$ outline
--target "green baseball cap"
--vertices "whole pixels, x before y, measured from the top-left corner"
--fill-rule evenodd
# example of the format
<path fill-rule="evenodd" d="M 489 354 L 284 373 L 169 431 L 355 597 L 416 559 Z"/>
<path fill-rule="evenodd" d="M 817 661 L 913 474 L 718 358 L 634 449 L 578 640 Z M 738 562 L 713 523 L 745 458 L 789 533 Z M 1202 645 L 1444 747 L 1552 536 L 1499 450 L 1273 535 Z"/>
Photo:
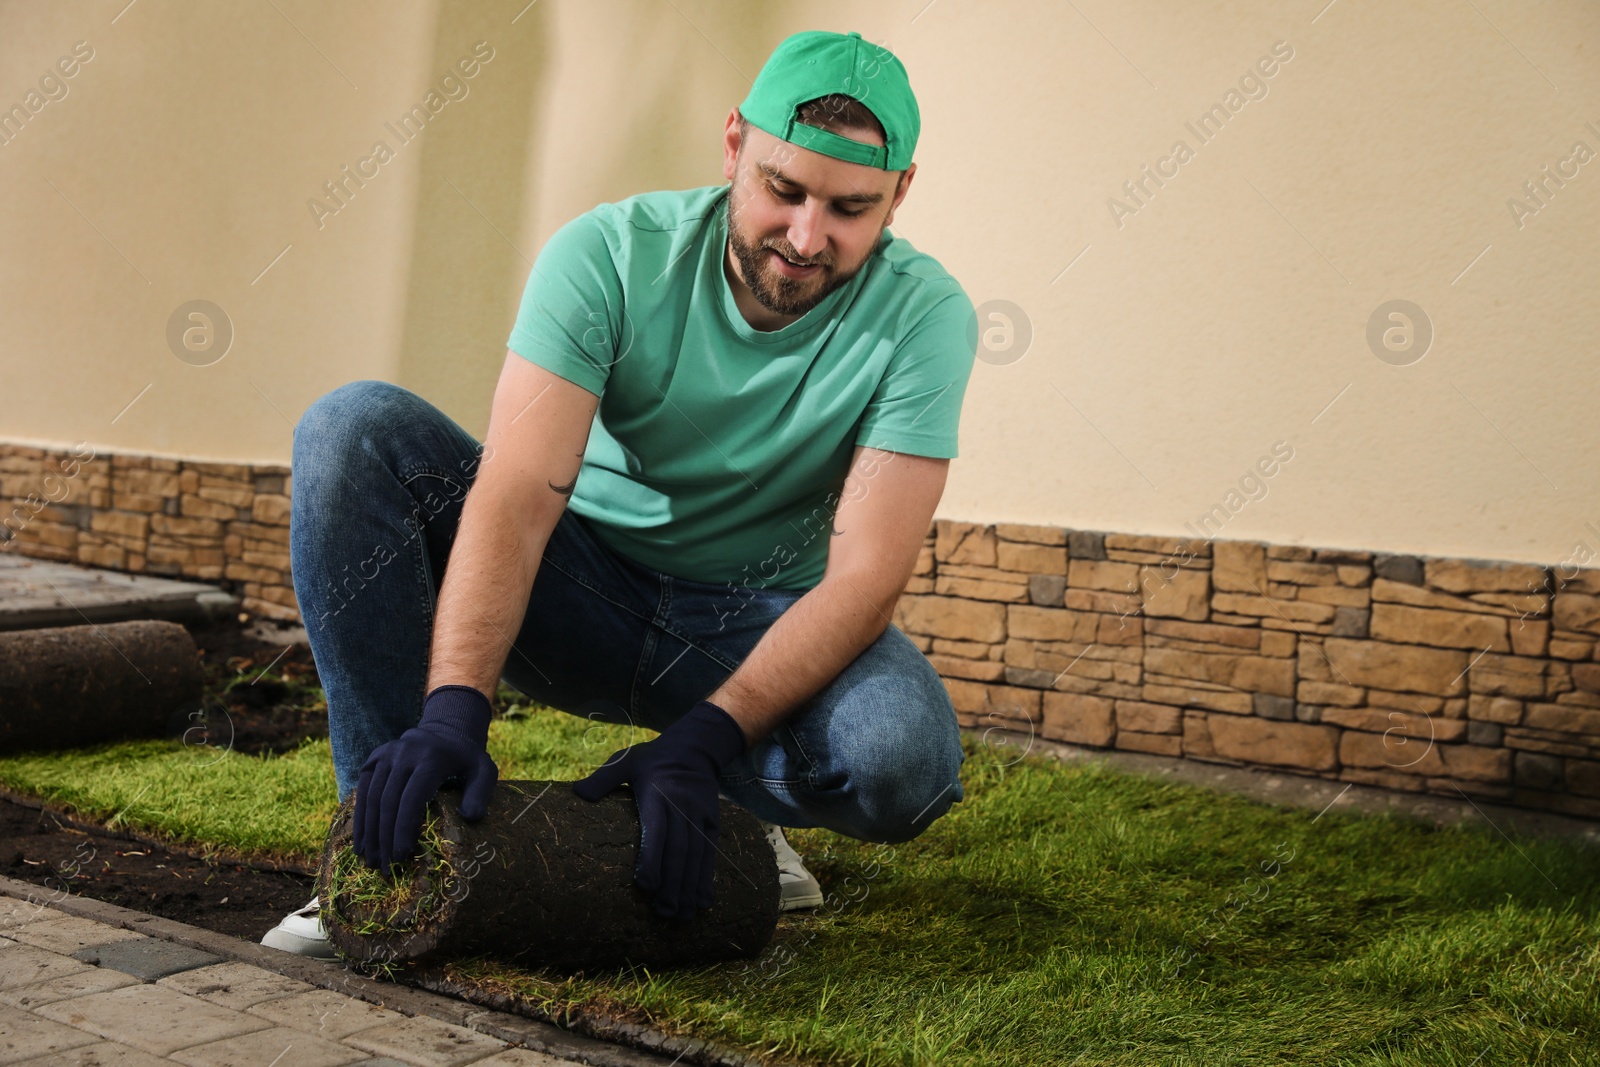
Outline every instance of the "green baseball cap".
<path fill-rule="evenodd" d="M 858 32 L 801 31 L 780 42 L 759 73 L 739 111 L 748 122 L 774 136 L 804 148 L 851 162 L 893 171 L 908 169 L 920 130 L 920 114 L 903 65 L 889 50 L 862 39 Z M 870 109 L 886 131 L 886 144 L 880 147 L 851 139 L 798 121 L 798 108 L 806 102 L 835 93 L 854 98 Z"/>

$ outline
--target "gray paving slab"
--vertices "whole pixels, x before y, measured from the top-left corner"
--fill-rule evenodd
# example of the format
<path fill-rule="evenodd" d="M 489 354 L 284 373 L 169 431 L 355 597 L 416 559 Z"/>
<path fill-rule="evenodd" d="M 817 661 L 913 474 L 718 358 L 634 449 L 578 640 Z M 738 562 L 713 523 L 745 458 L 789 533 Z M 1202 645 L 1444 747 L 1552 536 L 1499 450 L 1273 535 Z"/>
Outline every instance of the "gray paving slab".
<path fill-rule="evenodd" d="M 72 1027 L 44 1019 L 21 1009 L 0 1006 L 0 1064 L 11 1064 L 95 1042 L 94 1036 Z"/>
<path fill-rule="evenodd" d="M 84 970 L 41 982 L 0 990 L 0 1003 L 31 1010 L 40 1005 L 138 983 L 140 979 L 120 971 L 91 967 Z M 0 960 L 0 968 L 4 968 L 4 962 Z"/>
<path fill-rule="evenodd" d="M 42 1057 L 23 1061 L 16 1067 L 171 1067 L 171 1061 L 136 1049 L 110 1042 L 98 1041 L 93 1044 L 78 1047 L 65 1052 L 48 1054 Z"/>
<path fill-rule="evenodd" d="M 92 965 L 121 971 L 146 981 L 150 981 L 191 969 L 221 962 L 221 957 L 198 949 L 154 938 L 140 937 L 83 948 L 71 954 L 73 958 Z"/>
<path fill-rule="evenodd" d="M 366 1052 L 290 1028 L 271 1028 L 184 1049 L 171 1054 L 171 1059 L 188 1067 L 264 1067 L 269 1064 L 294 1067 L 340 1067 L 366 1058 Z"/>
<path fill-rule="evenodd" d="M 266 1021 L 248 1014 L 217 1006 L 197 998 L 156 985 L 143 983 L 39 1006 L 35 1014 L 159 1056 L 187 1047 L 269 1027 Z"/>
<path fill-rule="evenodd" d="M 0 551 L 0 631 L 141 619 L 160 619 L 201 625 L 238 612 L 239 599 L 216 586 L 149 575 L 136 574 L 21 556 L 13 552 Z"/>
<path fill-rule="evenodd" d="M 453 1067 L 478 1061 L 507 1048 L 506 1043 L 462 1027 L 425 1017 L 411 1017 L 359 1032 L 346 1039 L 346 1044 L 376 1055 L 385 1055 L 419 1067 Z"/>
<path fill-rule="evenodd" d="M 196 996 L 223 1007 L 242 1010 L 264 1001 L 310 991 L 317 988 L 308 983 L 241 962 L 229 961 L 178 973 L 160 979 L 158 983 L 181 992 Z"/>

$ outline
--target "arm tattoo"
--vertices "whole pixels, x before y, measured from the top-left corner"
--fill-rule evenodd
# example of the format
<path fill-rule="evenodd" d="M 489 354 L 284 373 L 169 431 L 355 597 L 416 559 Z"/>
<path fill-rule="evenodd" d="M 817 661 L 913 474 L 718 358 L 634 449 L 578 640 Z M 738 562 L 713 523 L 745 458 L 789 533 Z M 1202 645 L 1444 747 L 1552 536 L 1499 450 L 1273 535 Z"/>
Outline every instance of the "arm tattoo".
<path fill-rule="evenodd" d="M 574 490 L 577 479 L 577 474 L 575 474 L 572 480 L 565 485 L 559 486 L 552 482 L 546 482 L 552 490 L 563 496 L 569 497 Z M 576 455 L 581 459 L 583 454 L 581 452 Z"/>

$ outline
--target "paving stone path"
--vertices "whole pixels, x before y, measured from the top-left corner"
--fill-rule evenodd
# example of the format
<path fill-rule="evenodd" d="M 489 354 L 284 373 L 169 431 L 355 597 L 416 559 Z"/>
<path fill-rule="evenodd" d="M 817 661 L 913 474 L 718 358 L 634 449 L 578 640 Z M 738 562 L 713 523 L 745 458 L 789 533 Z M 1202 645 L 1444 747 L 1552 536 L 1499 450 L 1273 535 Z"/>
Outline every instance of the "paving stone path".
<path fill-rule="evenodd" d="M 0 878 L 0 1058 L 0 1064 L 225 1067 L 317 1067 L 352 1064 L 428 1067 L 566 1067 L 576 1061 L 612 1067 L 665 1067 L 671 1060 L 574 1035 L 555 1027 L 406 987 L 380 986 L 335 964 L 311 960 L 80 897 L 52 901 L 41 888 Z"/>
<path fill-rule="evenodd" d="M 236 612 L 239 599 L 215 586 L 149 575 L 127 573 L 17 555 L 14 551 L 0 551 L 0 630 L 80 625 L 136 619 L 166 619 L 187 624 L 199 624 Z"/>

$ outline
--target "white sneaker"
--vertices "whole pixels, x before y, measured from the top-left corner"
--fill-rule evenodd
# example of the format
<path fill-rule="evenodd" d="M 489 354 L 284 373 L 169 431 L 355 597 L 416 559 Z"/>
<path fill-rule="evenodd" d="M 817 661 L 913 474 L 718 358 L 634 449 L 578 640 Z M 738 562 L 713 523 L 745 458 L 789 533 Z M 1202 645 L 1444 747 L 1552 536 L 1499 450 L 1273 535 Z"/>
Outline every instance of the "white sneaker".
<path fill-rule="evenodd" d="M 817 880 L 804 866 L 801 858 L 788 843 L 780 826 L 763 820 L 759 820 L 776 853 L 780 879 L 780 911 L 817 906 L 823 903 L 824 897 Z"/>
<path fill-rule="evenodd" d="M 262 938 L 261 942 L 264 946 L 319 959 L 334 961 L 338 959 L 326 935 L 319 916 L 319 899 L 315 895 L 308 904 L 288 915 Z"/>

